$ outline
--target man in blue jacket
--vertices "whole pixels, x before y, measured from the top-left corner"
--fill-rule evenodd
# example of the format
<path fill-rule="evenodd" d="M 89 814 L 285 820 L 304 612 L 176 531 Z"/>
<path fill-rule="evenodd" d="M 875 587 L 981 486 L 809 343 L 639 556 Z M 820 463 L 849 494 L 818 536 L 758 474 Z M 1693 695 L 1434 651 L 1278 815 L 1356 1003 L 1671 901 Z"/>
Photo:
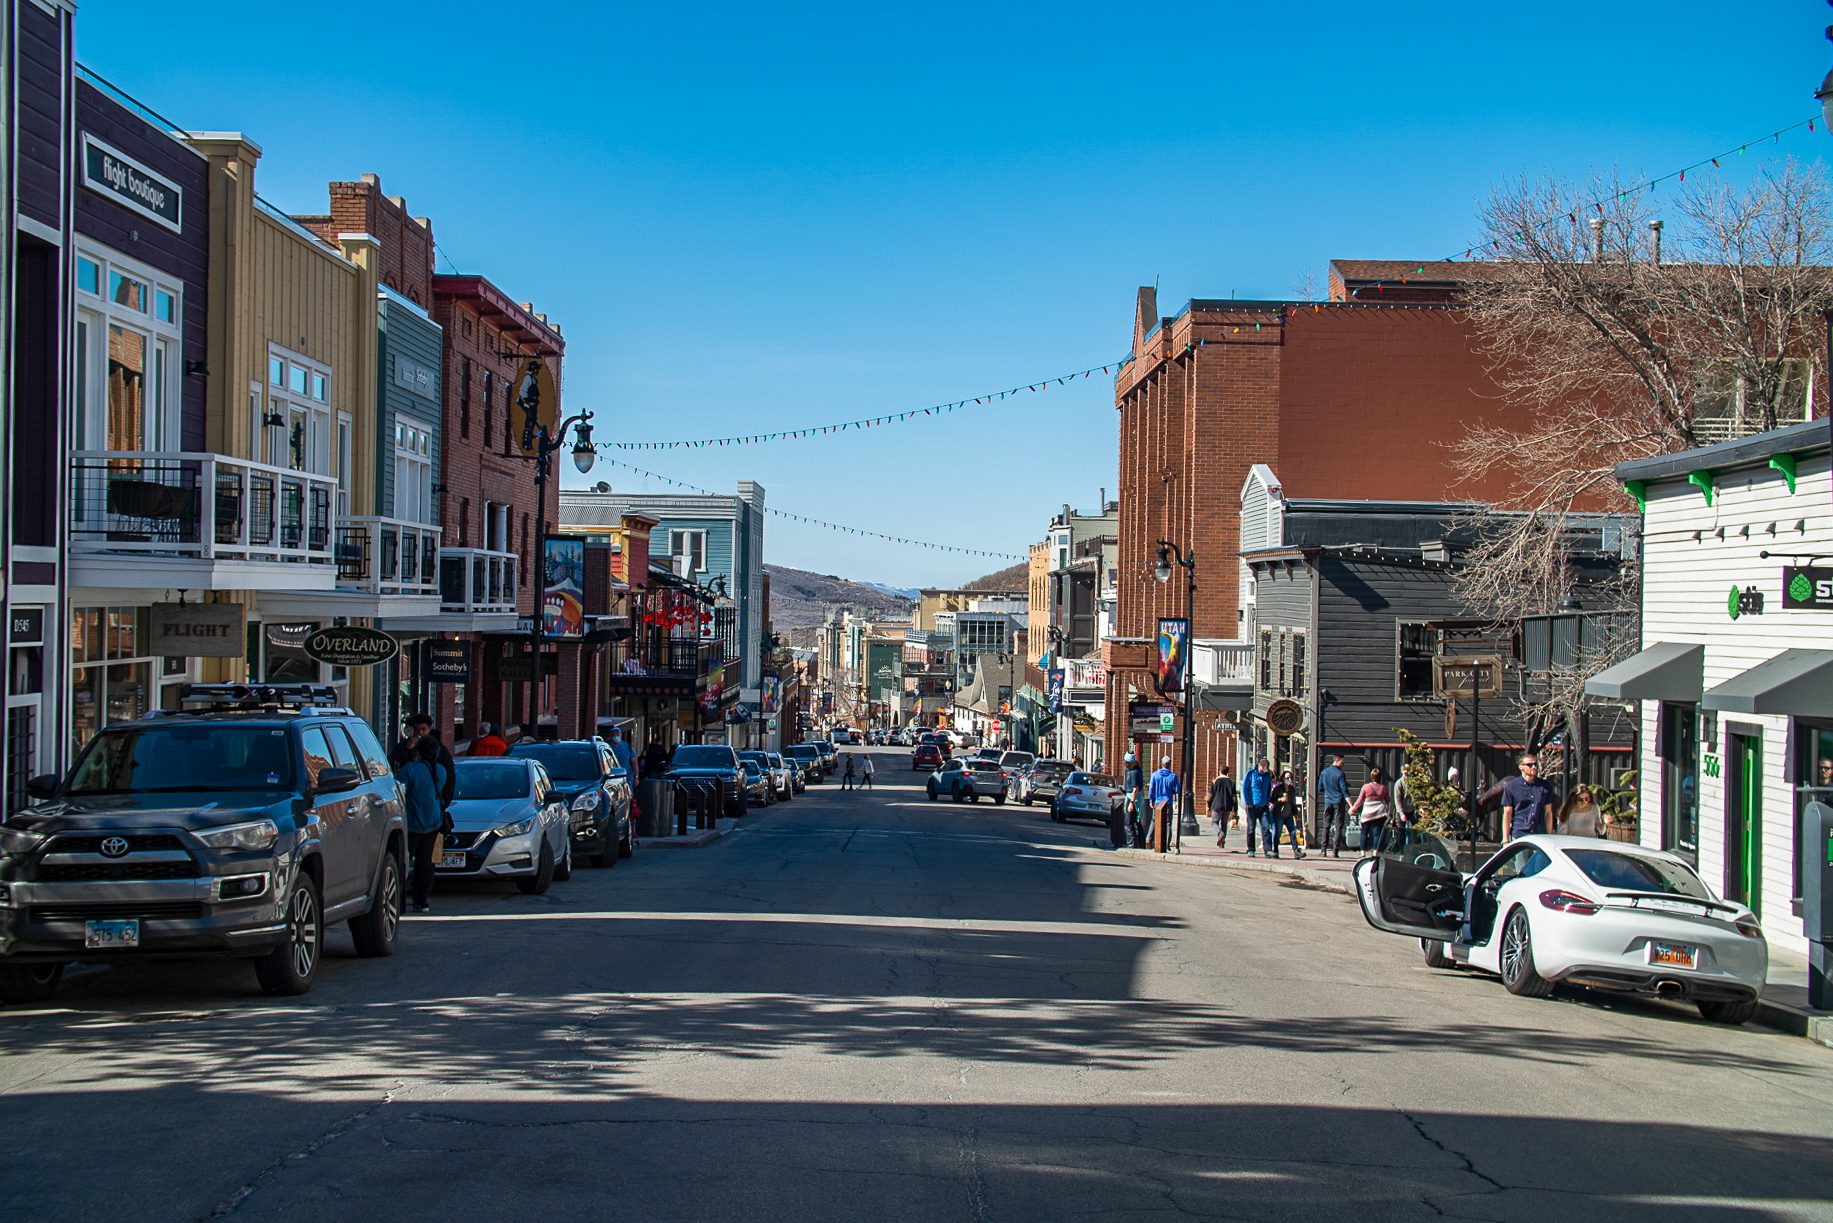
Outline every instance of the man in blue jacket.
<path fill-rule="evenodd" d="M 1153 815 L 1150 849 L 1162 853 L 1168 849 L 1172 805 L 1177 801 L 1180 791 L 1179 779 L 1171 769 L 1171 757 L 1164 756 L 1161 765 L 1151 776 L 1149 784 L 1149 798 Z"/>
<path fill-rule="evenodd" d="M 1240 785 L 1242 803 L 1246 810 L 1247 820 L 1247 856 L 1256 856 L 1255 841 L 1256 830 L 1268 816 L 1273 779 L 1268 760 L 1262 757 L 1244 776 Z M 1269 854 L 1277 846 L 1270 844 L 1265 847 Z"/>
<path fill-rule="evenodd" d="M 1342 767 L 1344 757 L 1332 754 L 1327 765 L 1319 774 L 1318 787 L 1324 815 L 1323 850 L 1333 857 L 1339 857 L 1345 838 L 1346 815 L 1348 803 L 1346 775 Z"/>

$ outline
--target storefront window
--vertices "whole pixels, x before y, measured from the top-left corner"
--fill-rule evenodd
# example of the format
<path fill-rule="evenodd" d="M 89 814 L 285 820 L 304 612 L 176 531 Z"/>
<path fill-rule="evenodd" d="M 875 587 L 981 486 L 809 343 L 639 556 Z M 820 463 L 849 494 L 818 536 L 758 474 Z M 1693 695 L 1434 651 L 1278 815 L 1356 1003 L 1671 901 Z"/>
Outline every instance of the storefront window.
<path fill-rule="evenodd" d="M 315 683 L 321 680 L 319 664 L 305 653 L 304 644 L 306 637 L 319 626 L 315 623 L 291 624 L 273 623 L 264 626 L 265 647 L 262 677 L 266 683 Z"/>
<path fill-rule="evenodd" d="M 189 670 L 185 659 L 155 658 L 145 651 L 144 607 L 74 608 L 71 620 L 73 670 L 72 705 L 72 748 L 79 748 L 100 730 L 110 725 L 143 717 L 152 709 L 170 706 L 168 688 L 184 681 Z"/>
<path fill-rule="evenodd" d="M 1695 705 L 1663 702 L 1660 707 L 1659 753 L 1661 764 L 1662 846 L 1697 862 L 1698 808 L 1697 762 L 1698 758 L 1697 713 Z"/>
<path fill-rule="evenodd" d="M 1793 737 L 1795 748 L 1792 776 L 1795 788 L 1795 818 L 1792 854 L 1792 898 L 1799 903 L 1803 895 L 1803 873 L 1808 847 L 1805 823 L 1806 807 L 1815 800 L 1833 806 L 1833 723 L 1819 723 L 1796 720 Z"/>

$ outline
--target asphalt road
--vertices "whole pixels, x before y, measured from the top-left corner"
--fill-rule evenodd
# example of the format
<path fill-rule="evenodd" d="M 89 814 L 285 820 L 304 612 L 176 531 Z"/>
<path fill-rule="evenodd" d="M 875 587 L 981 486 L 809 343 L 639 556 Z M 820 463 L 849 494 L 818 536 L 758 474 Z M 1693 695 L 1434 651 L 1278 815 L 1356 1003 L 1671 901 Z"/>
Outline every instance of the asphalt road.
<path fill-rule="evenodd" d="M 314 994 L 281 1003 L 257 995 L 245 967 L 207 963 L 85 971 L 47 1009 L 0 1011 L 0 1212 L 20 1220 L 280 1219 L 993 1220 L 1240 1218 L 1699 1220 L 1833 1218 L 1833 1051 L 1761 1030 L 1715 1028 L 1666 1003 L 1515 1000 L 1490 979 L 1425 970 L 1413 944 L 1369 930 L 1346 898 L 1261 876 L 1114 859 L 1095 825 L 1056 826 L 1026 807 L 926 802 L 901 752 L 881 752 L 876 793 L 840 793 L 835 781 L 745 820 L 741 829 L 701 851 L 649 849 L 610 871 L 583 868 L 543 898 L 480 885 L 437 896 L 434 916 L 411 920 L 399 956 L 357 961 L 340 931 Z"/>

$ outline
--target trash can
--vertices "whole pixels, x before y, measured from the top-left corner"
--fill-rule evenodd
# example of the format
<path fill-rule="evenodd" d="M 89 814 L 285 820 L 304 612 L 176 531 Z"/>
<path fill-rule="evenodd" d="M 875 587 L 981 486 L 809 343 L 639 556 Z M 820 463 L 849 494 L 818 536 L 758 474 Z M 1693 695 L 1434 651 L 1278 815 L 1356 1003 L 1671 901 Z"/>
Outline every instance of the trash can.
<path fill-rule="evenodd" d="M 638 832 L 639 837 L 656 837 L 674 835 L 675 786 L 672 782 L 652 778 L 638 781 L 636 800 L 639 811 Z"/>

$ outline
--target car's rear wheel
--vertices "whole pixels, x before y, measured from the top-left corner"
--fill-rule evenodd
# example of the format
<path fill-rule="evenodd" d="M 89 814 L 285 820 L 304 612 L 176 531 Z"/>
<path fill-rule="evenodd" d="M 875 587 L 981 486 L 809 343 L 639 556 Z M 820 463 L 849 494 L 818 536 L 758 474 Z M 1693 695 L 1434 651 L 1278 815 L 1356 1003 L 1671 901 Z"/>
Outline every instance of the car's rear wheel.
<path fill-rule="evenodd" d="M 1007 795 L 1003 792 L 994 797 L 997 805 L 1004 805 L 1007 800 Z"/>
<path fill-rule="evenodd" d="M 637 847 L 636 835 L 634 829 L 634 820 L 626 822 L 626 831 L 619 841 L 618 846 L 618 853 L 621 858 L 629 858 L 633 857 Z"/>
<path fill-rule="evenodd" d="M 396 946 L 404 898 L 398 858 L 391 852 L 385 854 L 368 911 L 350 920 L 348 924 L 358 956 L 377 958 L 392 955 Z"/>
<path fill-rule="evenodd" d="M 559 860 L 555 866 L 554 880 L 559 881 L 565 881 L 571 878 L 573 871 L 573 855 L 571 837 L 563 838 L 563 844 Z"/>
<path fill-rule="evenodd" d="M 932 781 L 926 788 L 928 799 L 932 802 L 937 801 L 939 796 L 937 788 Z"/>
<path fill-rule="evenodd" d="M 1758 1000 L 1753 999 L 1739 1001 L 1727 1000 L 1700 1000 L 1696 1004 L 1702 1018 L 1710 1022 L 1734 1026 L 1744 1024 L 1754 1018 L 1759 1008 Z"/>
<path fill-rule="evenodd" d="M 620 858 L 616 836 L 615 822 L 602 830 L 604 848 L 593 857 L 595 865 L 602 868 L 614 868 Z"/>
<path fill-rule="evenodd" d="M 543 838 L 534 875 L 518 878 L 516 882 L 518 888 L 524 895 L 539 895 L 545 893 L 553 881 L 556 865 L 554 854 L 550 844 Z"/>
<path fill-rule="evenodd" d="M 295 880 L 286 902 L 284 936 L 278 944 L 253 963 L 258 982 L 265 992 L 276 995 L 302 995 L 311 989 L 319 967 L 323 936 L 323 918 L 318 889 L 311 876 L 302 871 Z"/>
<path fill-rule="evenodd" d="M 959 803 L 966 801 L 966 796 L 960 788 L 956 787 L 951 789 L 951 796 L 954 802 Z"/>
<path fill-rule="evenodd" d="M 64 963 L 40 963 L 34 964 L 0 965 L 0 1002 L 14 1003 L 37 1002 L 50 999 L 60 986 L 65 967 Z"/>
<path fill-rule="evenodd" d="M 1513 994 L 1524 997 L 1544 997 L 1551 991 L 1552 983 L 1541 977 L 1535 969 L 1529 920 L 1525 910 L 1517 908 L 1510 914 L 1504 929 L 1500 957 L 1501 974 L 1505 987 Z"/>
<path fill-rule="evenodd" d="M 1449 955 L 1445 942 L 1421 938 L 1420 942 L 1424 961 L 1426 966 L 1433 969 L 1443 969 L 1455 967 L 1455 963 Z"/>

